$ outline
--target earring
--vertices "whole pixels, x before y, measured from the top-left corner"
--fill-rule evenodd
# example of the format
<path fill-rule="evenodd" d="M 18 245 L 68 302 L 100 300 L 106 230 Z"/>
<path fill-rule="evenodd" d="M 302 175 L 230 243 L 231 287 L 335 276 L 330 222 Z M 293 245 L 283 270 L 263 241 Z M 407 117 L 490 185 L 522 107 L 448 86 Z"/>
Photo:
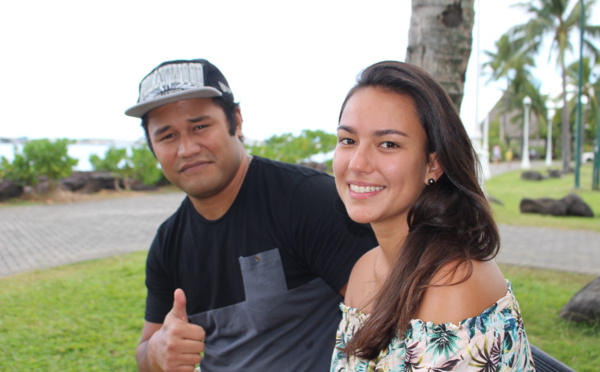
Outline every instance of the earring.
<path fill-rule="evenodd" d="M 435 182 L 436 181 L 432 178 L 431 177 L 428 181 L 429 186 L 430 185 L 433 185 Z"/>

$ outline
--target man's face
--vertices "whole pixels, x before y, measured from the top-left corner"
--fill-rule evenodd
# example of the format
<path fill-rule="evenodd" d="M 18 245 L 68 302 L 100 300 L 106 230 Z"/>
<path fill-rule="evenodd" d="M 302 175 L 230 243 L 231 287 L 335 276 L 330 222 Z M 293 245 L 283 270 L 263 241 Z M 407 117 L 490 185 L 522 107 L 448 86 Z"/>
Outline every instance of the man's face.
<path fill-rule="evenodd" d="M 229 134 L 229 124 L 222 108 L 210 98 L 198 98 L 178 101 L 157 108 L 147 113 L 148 134 L 156 156 L 166 177 L 174 184 L 193 198 L 201 200 L 216 196 L 229 185 L 238 171 L 245 152 L 241 140 L 241 116 L 238 109 L 236 116 L 237 124 L 235 134 Z"/>

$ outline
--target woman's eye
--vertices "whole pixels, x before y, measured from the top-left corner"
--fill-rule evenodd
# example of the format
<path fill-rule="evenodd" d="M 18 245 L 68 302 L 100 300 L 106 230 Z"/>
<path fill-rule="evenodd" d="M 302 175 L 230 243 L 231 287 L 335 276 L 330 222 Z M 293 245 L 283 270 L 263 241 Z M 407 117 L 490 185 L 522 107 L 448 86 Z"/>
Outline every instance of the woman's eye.
<path fill-rule="evenodd" d="M 354 144 L 355 142 L 355 141 L 349 138 L 341 138 L 337 141 L 341 144 L 346 145 Z"/>

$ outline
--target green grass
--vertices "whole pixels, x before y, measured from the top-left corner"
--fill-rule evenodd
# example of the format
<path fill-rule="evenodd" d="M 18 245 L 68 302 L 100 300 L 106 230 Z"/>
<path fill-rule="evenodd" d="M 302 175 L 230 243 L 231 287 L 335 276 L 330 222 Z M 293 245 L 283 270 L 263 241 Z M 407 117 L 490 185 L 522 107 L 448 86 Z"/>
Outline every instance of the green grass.
<path fill-rule="evenodd" d="M 136 371 L 135 350 L 141 332 L 145 299 L 144 275 L 145 251 L 132 254 L 13 276 L 0 279 L 0 356 L 0 371 Z"/>
<path fill-rule="evenodd" d="M 0 371 L 77 371 L 86 370 L 109 371 L 136 371 L 134 354 L 142 327 L 145 294 L 144 279 L 145 251 L 9 277 L 0 279 L 1 292 L 0 297 Z M 600 328 L 596 326 L 582 325 L 565 321 L 558 316 L 560 310 L 576 292 L 593 279 L 592 275 L 577 274 L 502 265 L 502 270 L 511 281 L 521 307 L 526 328 L 531 342 L 581 372 L 597 370 L 597 362 L 600 358 Z"/>
<path fill-rule="evenodd" d="M 142 325 L 145 300 L 144 273 L 145 251 L 125 255 L 7 277 L 0 280 L 0 371 L 42 370 L 46 372 L 91 370 L 102 371 L 136 371 L 134 356 Z M 592 280 L 595 276 L 502 265 L 502 270 L 512 283 L 523 313 L 526 329 L 531 342 L 580 372 L 595 371 L 600 357 L 600 326 L 584 325 L 565 321 L 557 315 L 570 298 Z M 499 223 L 600 231 L 600 191 L 591 191 L 591 166 L 583 165 L 581 176 L 581 188 L 576 191 L 594 210 L 596 218 L 554 217 L 519 213 L 519 203 L 522 197 L 534 198 L 543 197 L 561 198 L 573 191 L 573 175 L 567 175 L 560 179 L 549 179 L 539 182 L 520 180 L 520 170 L 494 177 L 485 184 L 489 194 L 503 202 L 504 206 L 493 204 L 494 213 Z"/>
<path fill-rule="evenodd" d="M 526 331 L 528 335 L 530 342 L 579 372 L 587 372 L 598 371 L 598 362 L 600 358 L 600 325 L 581 324 L 564 320 L 559 315 L 560 311 L 576 293 L 596 277 L 592 275 L 579 274 L 511 266 L 501 265 L 504 274 L 511 282 L 521 309 Z"/>
<path fill-rule="evenodd" d="M 501 201 L 503 205 L 492 202 L 492 207 L 496 221 L 503 224 L 526 226 L 539 226 L 563 229 L 578 229 L 596 231 L 600 232 L 600 191 L 591 190 L 592 168 L 591 164 L 585 164 L 581 167 L 580 178 L 580 187 L 575 191 L 574 186 L 574 174 L 567 174 L 560 178 L 550 178 L 540 181 L 526 181 L 520 179 L 521 171 L 516 164 L 514 171 L 495 176 L 486 182 L 486 189 L 489 196 Z M 535 214 L 521 214 L 519 207 L 521 199 L 526 198 L 535 199 L 544 197 L 556 199 L 561 199 L 570 193 L 577 193 L 594 211 L 595 217 L 591 218 L 570 216 L 566 217 L 546 216 Z M 542 174 L 547 175 L 545 168 L 539 169 Z"/>

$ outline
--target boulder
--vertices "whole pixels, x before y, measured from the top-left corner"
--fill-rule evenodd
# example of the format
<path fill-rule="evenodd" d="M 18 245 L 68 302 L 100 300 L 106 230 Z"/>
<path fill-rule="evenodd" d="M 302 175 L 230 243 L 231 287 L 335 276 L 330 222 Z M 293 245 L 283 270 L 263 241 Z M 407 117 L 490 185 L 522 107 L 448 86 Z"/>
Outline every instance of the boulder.
<path fill-rule="evenodd" d="M 548 174 L 548 177 L 551 178 L 562 178 L 562 171 L 560 170 L 549 169 L 547 170 Z"/>
<path fill-rule="evenodd" d="M 563 216 L 595 217 L 591 208 L 576 194 L 570 194 L 561 199 L 542 198 L 536 199 L 523 198 L 520 203 L 520 209 L 521 213 L 535 213 L 544 215 Z"/>
<path fill-rule="evenodd" d="M 74 172 L 68 177 L 60 180 L 60 185 L 66 190 L 74 192 L 79 190 L 85 187 L 86 183 L 90 180 L 90 172 Z"/>
<path fill-rule="evenodd" d="M 544 179 L 544 177 L 540 172 L 536 171 L 525 171 L 521 173 L 521 179 L 526 180 L 536 181 L 540 181 Z"/>
<path fill-rule="evenodd" d="M 102 190 L 115 190 L 115 177 L 109 172 L 73 172 L 72 176 L 60 180 L 60 187 L 69 191 L 90 194 L 98 192 Z"/>
<path fill-rule="evenodd" d="M 590 206 L 586 203 L 576 194 L 570 194 L 562 199 L 567 206 L 567 216 L 594 217 L 594 214 Z"/>
<path fill-rule="evenodd" d="M 139 181 L 136 180 L 132 182 L 131 186 L 131 190 L 136 191 L 154 191 L 158 189 L 160 187 L 157 185 L 146 185 Z"/>
<path fill-rule="evenodd" d="M 0 202 L 13 198 L 17 198 L 21 196 L 24 191 L 23 187 L 19 185 L 12 181 L 5 180 L 0 182 Z"/>
<path fill-rule="evenodd" d="M 578 322 L 595 323 L 600 324 L 600 276 L 587 285 L 572 297 L 570 301 L 564 306 L 560 313 L 560 316 L 568 320 Z"/>
<path fill-rule="evenodd" d="M 553 199 L 547 198 L 531 199 L 527 198 L 523 198 L 520 203 L 520 213 L 532 213 L 545 215 L 562 216 L 566 216 L 567 206 L 563 203 L 559 201 Z"/>

